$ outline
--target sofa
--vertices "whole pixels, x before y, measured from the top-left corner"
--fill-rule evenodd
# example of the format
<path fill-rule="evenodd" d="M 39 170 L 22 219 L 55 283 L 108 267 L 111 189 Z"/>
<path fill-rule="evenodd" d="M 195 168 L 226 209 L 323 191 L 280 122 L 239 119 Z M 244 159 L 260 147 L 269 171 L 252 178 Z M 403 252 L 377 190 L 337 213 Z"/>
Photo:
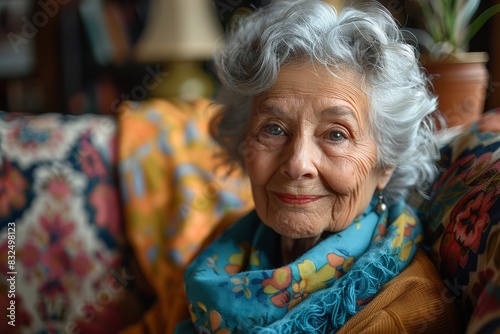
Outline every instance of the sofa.
<path fill-rule="evenodd" d="M 0 113 L 0 283 L 1 333 L 116 333 L 138 321 L 159 302 L 167 300 L 173 313 L 185 302 L 156 292 L 175 285 L 173 273 L 183 269 L 203 246 L 204 241 L 240 214 L 252 208 L 252 200 L 248 181 L 240 170 L 228 170 L 219 164 L 216 153 L 218 148 L 208 134 L 209 120 L 214 108 L 208 100 L 189 101 L 152 99 L 139 102 L 125 101 L 114 115 L 83 115 Z M 413 202 L 425 226 L 425 237 L 422 246 L 429 254 L 444 282 L 443 301 L 456 304 L 462 316 L 464 333 L 493 333 L 500 329 L 500 132 L 489 131 L 478 122 L 464 129 L 441 149 L 440 173 L 424 196 Z M 500 118 L 500 108 L 487 113 L 488 117 Z M 425 333 L 425 319 L 422 319 L 421 332 Z"/>

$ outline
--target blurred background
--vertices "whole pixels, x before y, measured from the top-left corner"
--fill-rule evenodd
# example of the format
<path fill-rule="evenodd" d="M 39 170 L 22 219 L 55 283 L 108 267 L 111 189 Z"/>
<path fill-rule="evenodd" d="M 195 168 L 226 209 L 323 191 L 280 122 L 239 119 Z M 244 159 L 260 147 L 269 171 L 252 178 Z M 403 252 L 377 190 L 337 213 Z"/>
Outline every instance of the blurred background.
<path fill-rule="evenodd" d="M 269 1 L 218 0 L 0 0 L 0 110 L 29 112 L 86 113 L 112 114 L 120 102 L 127 99 L 140 100 L 153 96 L 192 98 L 199 96 L 212 96 L 217 86 L 211 71 L 209 60 L 216 41 L 220 40 L 224 27 L 235 14 L 242 14 Z M 484 109 L 500 106 L 500 15 L 496 15 L 487 22 L 469 42 L 469 51 L 481 51 L 489 53 L 487 68 L 490 75 Z M 412 11 L 409 16 L 408 10 L 416 0 L 380 0 L 398 19 L 402 24 L 407 26 L 419 21 L 418 12 Z M 500 2 L 500 0 L 482 0 L 478 12 Z"/>

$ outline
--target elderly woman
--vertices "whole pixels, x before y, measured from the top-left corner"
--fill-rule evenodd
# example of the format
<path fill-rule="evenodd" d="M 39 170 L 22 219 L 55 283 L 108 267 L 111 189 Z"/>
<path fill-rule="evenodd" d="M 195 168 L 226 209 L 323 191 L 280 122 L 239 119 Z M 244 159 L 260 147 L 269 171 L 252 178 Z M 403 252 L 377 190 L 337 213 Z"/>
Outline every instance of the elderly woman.
<path fill-rule="evenodd" d="M 236 23 L 216 59 L 216 71 L 223 85 L 219 100 L 222 109 L 214 121 L 214 136 L 224 149 L 228 163 L 239 163 L 249 176 L 256 209 L 234 224 L 204 250 L 186 270 L 185 283 L 191 319 L 177 327 L 177 332 L 252 333 L 303 333 L 344 331 L 415 332 L 455 332 L 457 324 L 453 307 L 432 265 L 418 246 L 422 236 L 420 223 L 405 200 L 411 188 L 419 189 L 434 176 L 438 148 L 433 133 L 433 119 L 429 116 L 436 108 L 436 98 L 427 91 L 427 79 L 419 67 L 414 48 L 405 42 L 398 27 L 388 13 L 379 6 L 367 5 L 342 9 L 339 13 L 324 1 L 277 1 Z"/>

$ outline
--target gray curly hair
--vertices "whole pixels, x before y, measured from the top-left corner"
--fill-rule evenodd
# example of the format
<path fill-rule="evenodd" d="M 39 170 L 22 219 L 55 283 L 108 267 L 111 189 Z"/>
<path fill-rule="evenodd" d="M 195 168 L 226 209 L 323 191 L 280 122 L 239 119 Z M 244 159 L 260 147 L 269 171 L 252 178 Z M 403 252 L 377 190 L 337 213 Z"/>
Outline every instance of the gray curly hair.
<path fill-rule="evenodd" d="M 275 83 L 281 66 L 287 63 L 309 61 L 331 69 L 350 68 L 361 75 L 364 88 L 370 99 L 369 121 L 378 147 L 378 168 L 394 168 L 394 172 L 384 192 L 389 204 L 407 196 L 411 188 L 420 189 L 436 175 L 435 160 L 439 158 L 439 148 L 434 134 L 435 120 L 430 114 L 436 110 L 437 100 L 428 90 L 428 79 L 418 63 L 415 47 L 406 41 L 400 29 L 388 11 L 377 3 L 364 3 L 350 7 L 345 7 L 339 12 L 328 3 L 317 0 L 283 0 L 274 2 L 239 20 L 228 34 L 222 49 L 215 57 L 215 70 L 222 85 L 216 101 L 222 106 L 212 125 L 212 134 L 222 147 L 227 162 L 237 162 L 243 167 L 241 148 L 249 121 L 253 97 L 269 90 Z"/>

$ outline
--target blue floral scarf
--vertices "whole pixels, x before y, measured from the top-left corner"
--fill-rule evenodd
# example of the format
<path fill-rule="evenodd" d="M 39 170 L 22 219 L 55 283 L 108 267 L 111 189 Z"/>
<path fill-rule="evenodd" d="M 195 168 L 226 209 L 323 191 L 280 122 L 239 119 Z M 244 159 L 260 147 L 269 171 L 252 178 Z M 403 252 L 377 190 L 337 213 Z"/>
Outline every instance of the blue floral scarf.
<path fill-rule="evenodd" d="M 414 256 L 422 235 L 421 226 L 412 210 L 403 202 L 394 205 L 381 216 L 374 211 L 375 198 L 364 213 L 344 230 L 329 236 L 292 263 L 276 268 L 275 260 L 280 258 L 280 236 L 261 222 L 254 210 L 230 228 L 196 258 L 186 271 L 185 278 L 191 321 L 178 325 L 177 332 L 221 333 L 312 333 L 334 332 L 376 295 L 382 286 L 400 273 Z"/>

